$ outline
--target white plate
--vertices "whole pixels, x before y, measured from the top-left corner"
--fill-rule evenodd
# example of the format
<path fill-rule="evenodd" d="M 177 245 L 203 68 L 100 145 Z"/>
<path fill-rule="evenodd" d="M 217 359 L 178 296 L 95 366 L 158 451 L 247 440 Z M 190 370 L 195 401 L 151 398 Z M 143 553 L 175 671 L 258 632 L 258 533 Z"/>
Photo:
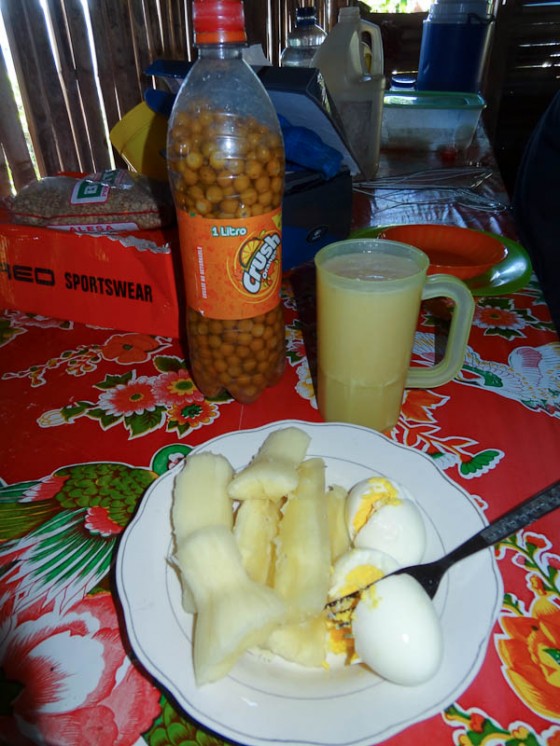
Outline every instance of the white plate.
<path fill-rule="evenodd" d="M 191 717 L 224 737 L 251 746 L 275 744 L 373 745 L 415 723 L 438 713 L 455 700 L 475 677 L 485 657 L 487 644 L 502 598 L 502 582 L 491 550 L 482 551 L 450 569 L 434 601 L 444 632 L 444 660 L 437 675 L 424 685 L 409 688 L 388 683 L 361 666 L 323 670 L 306 669 L 276 657 L 266 659 L 250 651 L 241 658 L 228 676 L 216 683 L 197 688 L 192 669 L 192 617 L 182 610 L 179 579 L 168 561 L 171 549 L 170 513 L 173 481 L 179 465 L 156 481 L 148 491 L 122 539 L 117 560 L 117 582 L 131 644 L 143 665 L 173 696 Z M 308 455 L 325 459 L 327 484 L 337 483 L 349 487 L 377 470 L 407 487 L 422 509 L 428 532 L 427 561 L 451 549 L 487 524 L 482 515 L 463 490 L 441 473 L 429 457 L 365 428 L 337 423 L 315 424 L 286 420 L 256 429 L 224 434 L 194 449 L 224 454 L 236 470 L 248 462 L 271 430 L 293 425 L 305 430 L 312 438 Z M 464 615 L 465 603 L 476 599 L 476 614 Z"/>

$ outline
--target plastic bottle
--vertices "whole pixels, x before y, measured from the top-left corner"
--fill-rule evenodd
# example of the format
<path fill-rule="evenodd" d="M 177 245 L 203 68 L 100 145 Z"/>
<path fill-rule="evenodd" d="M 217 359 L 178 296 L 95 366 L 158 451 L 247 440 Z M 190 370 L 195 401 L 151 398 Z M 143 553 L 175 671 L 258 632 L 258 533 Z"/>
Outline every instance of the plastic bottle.
<path fill-rule="evenodd" d="M 177 213 L 186 297 L 186 326 L 192 377 L 200 391 L 210 399 L 226 392 L 242 403 L 250 403 L 281 377 L 285 362 L 284 318 L 280 301 L 281 263 L 281 211 L 284 175 L 284 147 L 277 114 L 261 82 L 241 57 L 246 38 L 242 0 L 194 0 L 193 21 L 198 57 L 179 90 L 170 118 L 167 147 L 168 169 Z"/>
<path fill-rule="evenodd" d="M 305 6 L 296 8 L 296 25 L 289 34 L 287 40 L 287 45 L 281 56 L 280 64 L 285 67 L 290 66 L 309 67 L 315 53 L 326 37 L 326 32 L 317 23 L 316 10 L 314 6 Z"/>
<path fill-rule="evenodd" d="M 485 62 L 490 45 L 495 21 L 487 0 L 436 0 L 431 6 L 427 19 L 424 21 L 417 84 L 418 90 L 436 90 L 470 92 L 480 92 Z"/>
<path fill-rule="evenodd" d="M 378 26 L 361 19 L 358 7 L 343 7 L 339 9 L 338 21 L 317 51 L 312 62 L 320 71 L 340 117 L 348 143 L 360 167 L 363 177 L 372 178 L 378 170 L 385 81 L 383 70 L 384 60 L 381 33 Z M 369 37 L 369 50 L 366 58 L 362 41 L 363 34 Z"/>

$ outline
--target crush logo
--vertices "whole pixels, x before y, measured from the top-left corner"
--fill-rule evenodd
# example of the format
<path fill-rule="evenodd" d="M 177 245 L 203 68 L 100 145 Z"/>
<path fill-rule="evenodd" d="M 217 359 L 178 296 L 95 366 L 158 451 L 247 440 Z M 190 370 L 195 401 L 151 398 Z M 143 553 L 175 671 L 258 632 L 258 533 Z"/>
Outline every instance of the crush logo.
<path fill-rule="evenodd" d="M 278 250 L 282 240 L 278 233 L 266 233 L 258 238 L 251 238 L 242 245 L 240 251 L 240 262 L 243 270 L 242 279 L 244 290 L 253 295 L 258 294 L 265 285 L 270 285 L 273 278 L 274 264 L 278 257 Z"/>

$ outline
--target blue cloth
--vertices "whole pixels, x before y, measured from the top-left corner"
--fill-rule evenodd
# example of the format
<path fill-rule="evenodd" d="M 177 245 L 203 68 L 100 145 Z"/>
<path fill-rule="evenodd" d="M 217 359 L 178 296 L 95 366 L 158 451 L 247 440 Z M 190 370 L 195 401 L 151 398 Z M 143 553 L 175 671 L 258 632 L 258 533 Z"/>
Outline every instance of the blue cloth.
<path fill-rule="evenodd" d="M 532 133 L 525 150 L 518 171 L 512 203 L 518 231 L 523 244 L 531 256 L 533 267 L 541 285 L 555 325 L 560 334 L 560 90 L 555 95 Z"/>
<path fill-rule="evenodd" d="M 320 172 L 327 179 L 334 178 L 340 171 L 342 160 L 342 153 L 324 143 L 317 134 L 305 127 L 291 125 L 285 117 L 278 115 L 284 139 L 286 161 L 290 164 L 294 164 L 301 167 Z"/>
<path fill-rule="evenodd" d="M 319 172 L 327 179 L 334 178 L 340 171 L 343 157 L 341 153 L 324 143 L 318 135 L 309 129 L 301 126 L 293 126 L 283 115 L 278 115 L 284 140 L 286 161 L 291 168 L 303 168 Z M 175 100 L 175 95 L 161 90 L 147 89 L 144 93 L 145 102 L 155 112 L 169 117 Z"/>

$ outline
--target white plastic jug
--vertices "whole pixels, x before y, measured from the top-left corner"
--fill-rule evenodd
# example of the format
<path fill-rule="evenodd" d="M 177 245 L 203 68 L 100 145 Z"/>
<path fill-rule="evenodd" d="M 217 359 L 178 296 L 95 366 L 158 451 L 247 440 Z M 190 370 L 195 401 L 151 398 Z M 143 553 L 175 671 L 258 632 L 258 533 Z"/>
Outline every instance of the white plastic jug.
<path fill-rule="evenodd" d="M 315 54 L 311 65 L 319 69 L 341 120 L 349 147 L 352 151 L 364 177 L 372 179 L 378 168 L 385 79 L 383 72 L 384 59 L 381 32 L 378 26 L 362 19 L 358 7 L 344 7 L 339 10 L 338 21 Z M 364 49 L 362 36 L 368 36 L 369 45 Z"/>

